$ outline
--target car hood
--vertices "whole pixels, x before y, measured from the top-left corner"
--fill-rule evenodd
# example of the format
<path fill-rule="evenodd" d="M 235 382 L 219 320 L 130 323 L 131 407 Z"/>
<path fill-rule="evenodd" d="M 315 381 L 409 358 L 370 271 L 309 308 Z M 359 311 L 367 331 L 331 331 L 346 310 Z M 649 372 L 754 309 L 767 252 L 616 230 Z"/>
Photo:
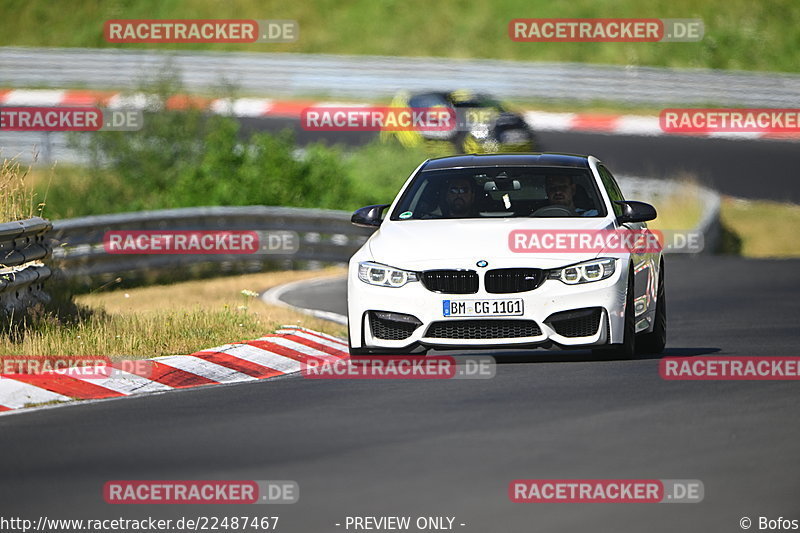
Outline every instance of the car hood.
<path fill-rule="evenodd" d="M 495 219 L 469 219 L 385 221 L 368 242 L 373 261 L 404 269 L 417 270 L 436 268 L 473 268 L 478 260 L 486 260 L 493 267 L 527 266 L 545 268 L 556 267 L 594 258 L 600 254 L 593 252 L 587 253 L 565 252 L 527 253 L 513 252 L 509 246 L 509 233 L 514 230 L 596 230 L 610 227 L 609 219 L 602 218 L 549 218 L 545 219 L 517 218 L 499 218 Z"/>

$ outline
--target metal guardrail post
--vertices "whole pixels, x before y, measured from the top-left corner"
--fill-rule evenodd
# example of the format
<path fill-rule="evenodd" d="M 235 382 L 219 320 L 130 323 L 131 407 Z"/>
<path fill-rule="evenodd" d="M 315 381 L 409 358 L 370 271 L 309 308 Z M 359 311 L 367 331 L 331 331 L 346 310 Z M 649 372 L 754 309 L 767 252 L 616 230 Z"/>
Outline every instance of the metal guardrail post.
<path fill-rule="evenodd" d="M 51 274 L 51 269 L 41 262 L 49 257 L 51 251 L 48 245 L 47 234 L 53 227 L 49 221 L 38 217 L 0 224 L 0 308 L 5 315 L 28 308 L 37 303 L 47 301 L 48 296 L 43 290 L 43 283 Z"/>

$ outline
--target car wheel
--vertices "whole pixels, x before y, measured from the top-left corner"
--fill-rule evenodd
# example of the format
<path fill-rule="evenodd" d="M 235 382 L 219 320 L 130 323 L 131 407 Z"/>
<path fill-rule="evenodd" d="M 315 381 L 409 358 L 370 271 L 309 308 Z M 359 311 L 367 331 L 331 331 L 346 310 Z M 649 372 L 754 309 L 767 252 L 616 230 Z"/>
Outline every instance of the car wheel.
<path fill-rule="evenodd" d="M 634 302 L 634 281 L 632 267 L 628 280 L 626 296 L 623 343 L 619 344 L 612 344 L 605 348 L 593 349 L 594 355 L 610 356 L 622 359 L 634 359 L 636 355 L 635 313 Z"/>
<path fill-rule="evenodd" d="M 659 281 L 658 283 L 656 309 L 653 330 L 651 333 L 642 334 L 637 341 L 637 348 L 641 353 L 650 354 L 662 354 L 665 348 L 667 331 L 666 316 L 665 277 L 664 265 L 662 261 L 659 272 Z"/>

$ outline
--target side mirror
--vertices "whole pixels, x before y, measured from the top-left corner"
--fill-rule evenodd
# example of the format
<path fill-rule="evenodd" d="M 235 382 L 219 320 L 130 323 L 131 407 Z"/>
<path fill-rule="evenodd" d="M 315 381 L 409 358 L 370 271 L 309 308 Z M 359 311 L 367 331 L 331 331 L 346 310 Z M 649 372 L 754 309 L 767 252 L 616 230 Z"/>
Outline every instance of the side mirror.
<path fill-rule="evenodd" d="M 623 210 L 622 214 L 617 217 L 617 220 L 620 224 L 632 222 L 643 222 L 655 219 L 657 215 L 656 209 L 651 205 L 643 202 L 635 201 L 614 201 L 613 203 L 622 206 Z"/>
<path fill-rule="evenodd" d="M 363 207 L 354 212 L 351 218 L 351 222 L 355 225 L 363 227 L 375 227 L 380 226 L 382 221 L 381 217 L 383 210 L 387 208 L 391 204 L 380 204 Z"/>

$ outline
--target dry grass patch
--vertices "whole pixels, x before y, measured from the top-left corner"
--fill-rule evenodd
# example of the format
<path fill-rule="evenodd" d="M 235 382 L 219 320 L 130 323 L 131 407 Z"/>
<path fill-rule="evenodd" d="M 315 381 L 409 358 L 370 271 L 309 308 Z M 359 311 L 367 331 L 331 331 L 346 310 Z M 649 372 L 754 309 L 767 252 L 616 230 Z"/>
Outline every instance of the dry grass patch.
<path fill-rule="evenodd" d="M 659 230 L 687 230 L 696 227 L 700 220 L 704 210 L 704 206 L 698 195 L 698 185 L 692 181 L 684 180 L 677 185 L 678 190 L 675 194 L 653 202 L 658 214 L 656 219 L 648 223 L 648 227 Z"/>
<path fill-rule="evenodd" d="M 749 200 L 724 197 L 721 208 L 721 221 L 726 228 L 737 236 L 741 243 L 740 254 L 747 257 L 762 258 L 795 258 L 800 256 L 800 206 L 796 204 L 761 200 Z"/>
<path fill-rule="evenodd" d="M 263 273 L 132 289 L 78 296 L 74 299 L 83 308 L 93 312 L 72 325 L 42 319 L 17 342 L 5 342 L 0 345 L 0 355 L 103 355 L 131 358 L 144 358 L 164 355 L 185 354 L 232 342 L 254 339 L 270 333 L 285 324 L 296 324 L 339 336 L 346 336 L 346 327 L 301 314 L 290 309 L 266 305 L 258 298 L 241 292 L 260 291 L 286 282 L 323 276 L 345 275 L 344 268 L 331 268 L 320 271 L 306 271 Z"/>
<path fill-rule="evenodd" d="M 13 159 L 2 159 L 0 166 L 0 223 L 31 218 L 36 211 L 37 216 L 45 204 L 35 205 L 36 195 L 30 185 L 26 182 L 30 169 L 26 167 L 21 167 L 20 163 Z"/>

